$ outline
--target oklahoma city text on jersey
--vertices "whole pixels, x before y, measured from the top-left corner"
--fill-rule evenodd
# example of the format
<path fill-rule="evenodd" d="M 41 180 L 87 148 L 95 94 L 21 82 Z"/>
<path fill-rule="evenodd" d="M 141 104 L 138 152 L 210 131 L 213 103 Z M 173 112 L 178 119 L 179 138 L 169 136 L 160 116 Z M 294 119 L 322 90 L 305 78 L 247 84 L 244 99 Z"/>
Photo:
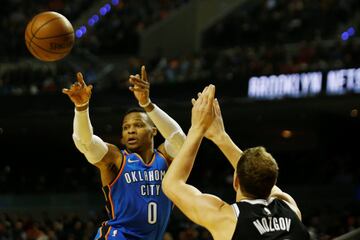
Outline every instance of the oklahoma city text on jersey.
<path fill-rule="evenodd" d="M 143 182 L 145 183 L 140 186 L 140 191 L 142 196 L 151 196 L 156 195 L 157 197 L 160 193 L 161 187 L 161 182 L 166 172 L 165 170 L 149 170 L 147 171 L 132 171 L 124 173 L 124 175 L 125 179 L 128 184 L 136 182 Z M 151 184 L 148 182 L 152 182 L 154 181 L 159 181 L 159 184 Z"/>

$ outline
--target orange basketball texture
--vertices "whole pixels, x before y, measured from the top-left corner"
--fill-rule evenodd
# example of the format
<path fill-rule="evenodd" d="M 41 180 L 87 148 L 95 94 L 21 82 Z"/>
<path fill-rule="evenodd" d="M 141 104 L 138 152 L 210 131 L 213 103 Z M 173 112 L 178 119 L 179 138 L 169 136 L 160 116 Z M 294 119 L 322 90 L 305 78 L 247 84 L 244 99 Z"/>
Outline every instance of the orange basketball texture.
<path fill-rule="evenodd" d="M 31 54 L 40 60 L 49 62 L 59 60 L 63 58 L 68 55 L 72 48 L 74 44 L 74 30 L 71 23 L 62 15 L 56 12 L 48 11 L 47 12 L 43 12 L 35 16 L 28 24 L 25 31 L 25 39 L 26 45 Z"/>

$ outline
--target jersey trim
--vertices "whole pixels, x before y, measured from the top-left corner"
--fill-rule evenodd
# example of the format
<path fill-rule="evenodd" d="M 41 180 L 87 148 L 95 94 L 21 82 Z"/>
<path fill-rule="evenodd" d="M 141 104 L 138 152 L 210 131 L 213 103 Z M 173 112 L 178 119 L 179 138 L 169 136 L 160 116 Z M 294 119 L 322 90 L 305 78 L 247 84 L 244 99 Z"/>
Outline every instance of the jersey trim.
<path fill-rule="evenodd" d="M 110 232 L 110 228 L 112 228 L 108 225 L 104 226 L 101 227 L 99 233 L 100 231 L 100 236 L 95 240 L 104 240 L 108 239 L 108 236 Z"/>
<path fill-rule="evenodd" d="M 109 189 L 109 201 L 111 209 L 111 214 L 113 220 L 115 217 L 114 205 L 111 195 L 111 189 Z"/>
<path fill-rule="evenodd" d="M 118 173 L 114 180 L 109 184 L 103 187 L 103 190 L 105 197 L 106 202 L 106 206 L 105 206 L 109 215 L 111 215 L 111 219 L 114 219 L 115 217 L 114 204 L 111 196 L 112 186 L 114 185 L 121 175 L 125 167 L 126 163 L 126 155 L 124 154 L 122 154 L 122 159 L 123 157 L 122 164 Z"/>
<path fill-rule="evenodd" d="M 153 164 L 155 157 L 156 159 L 156 155 L 155 151 L 154 151 L 151 161 L 147 164 L 145 163 L 143 159 L 138 153 L 134 152 L 135 153 L 130 153 L 126 150 L 123 150 L 127 155 L 134 154 L 138 157 L 145 166 L 151 166 Z"/>
<path fill-rule="evenodd" d="M 111 228 L 111 226 L 110 226 L 105 236 L 105 240 L 107 240 L 109 236 Z"/>
<path fill-rule="evenodd" d="M 110 219 L 111 217 L 109 216 L 112 216 L 113 215 L 111 211 L 112 208 L 111 205 L 109 198 L 109 188 L 110 187 L 106 186 L 102 188 L 104 194 L 105 200 L 105 208 L 109 217 Z M 104 227 L 104 222 L 103 225 Z"/>
<path fill-rule="evenodd" d="M 234 213 L 237 219 L 239 216 L 240 212 L 239 208 L 236 203 L 235 203 L 231 205 L 233 209 Z"/>
<path fill-rule="evenodd" d="M 247 199 L 239 201 L 240 202 L 246 202 L 252 204 L 252 205 L 257 204 L 261 204 L 267 206 L 276 198 L 270 198 L 269 200 L 261 199 L 255 199 L 253 200 Z"/>
<path fill-rule="evenodd" d="M 156 153 L 154 151 L 152 158 L 152 159 L 147 165 L 144 161 L 143 163 L 147 166 L 151 166 L 153 164 L 156 157 Z"/>
<path fill-rule="evenodd" d="M 109 188 L 111 188 L 121 175 L 121 174 L 123 171 L 125 167 L 126 163 L 126 155 L 124 154 L 122 154 L 122 164 L 118 173 L 114 180 L 109 184 L 108 183 Z"/>
<path fill-rule="evenodd" d="M 165 161 L 167 165 L 168 168 L 169 166 L 171 161 L 165 157 L 165 156 L 161 151 L 157 150 L 157 152 Z"/>

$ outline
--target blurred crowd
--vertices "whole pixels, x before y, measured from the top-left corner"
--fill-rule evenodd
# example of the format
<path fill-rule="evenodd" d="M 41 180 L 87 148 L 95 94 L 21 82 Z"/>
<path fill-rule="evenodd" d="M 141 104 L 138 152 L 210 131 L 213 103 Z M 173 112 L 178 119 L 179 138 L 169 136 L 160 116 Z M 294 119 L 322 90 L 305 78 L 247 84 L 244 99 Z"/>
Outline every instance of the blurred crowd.
<path fill-rule="evenodd" d="M 88 27 L 90 33 L 85 35 L 80 41 L 79 48 L 88 49 L 94 54 L 99 55 L 112 55 L 117 54 L 119 55 L 132 54 L 138 53 L 140 33 L 146 28 L 157 22 L 161 21 L 168 17 L 171 13 L 173 11 L 189 1 L 190 0 L 141 0 L 120 0 L 118 5 L 114 5 L 112 10 L 97 23 L 92 28 Z"/>
<path fill-rule="evenodd" d="M 33 216 L 29 214 L 12 214 L 0 213 L 0 240 L 87 240 L 94 239 L 98 228 L 102 221 L 106 220 L 106 216 L 102 213 L 97 213 L 91 212 L 82 216 L 72 213 L 64 213 L 59 216 L 51 216 L 44 212 L 41 215 Z M 311 240 L 329 240 L 360 227 L 360 217 L 359 206 L 354 205 L 352 211 L 344 210 L 340 212 L 324 211 L 320 211 L 309 216 L 303 216 L 304 222 L 308 228 L 311 236 Z M 187 219 L 183 215 L 179 214 L 179 210 L 175 208 L 173 213 L 163 240 L 211 240 L 213 239 L 208 231 L 202 227 L 192 223 Z"/>
<path fill-rule="evenodd" d="M 130 57 L 124 60 L 120 65 L 110 62 L 83 62 L 76 65 L 74 61 L 49 64 L 31 61 L 23 61 L 15 65 L 7 64 L 0 65 L 0 96 L 9 95 L 33 95 L 58 93 L 64 87 L 68 87 L 74 79 L 75 74 L 78 70 L 83 72 L 87 81 L 94 84 L 101 83 L 102 85 L 94 89 L 104 91 L 124 88 L 130 74 L 138 73 L 142 64 L 146 65 L 150 76 L 151 82 L 155 84 L 169 84 L 189 82 L 220 82 L 229 81 L 246 82 L 250 76 L 269 75 L 273 74 L 315 71 L 323 71 L 333 69 L 359 67 L 360 49 L 359 39 L 352 39 L 346 42 L 340 41 L 330 41 L 326 42 L 315 40 L 311 42 L 303 41 L 297 44 L 285 45 L 274 45 L 271 49 L 263 45 L 255 47 L 244 47 L 238 46 L 219 51 L 212 48 L 203 50 L 199 53 L 191 53 L 173 57 L 161 56 L 145 61 L 137 57 Z M 108 68 L 108 73 L 104 75 L 99 73 Z"/>
<path fill-rule="evenodd" d="M 100 178 L 97 169 L 90 165 L 81 154 L 77 153 L 75 156 L 71 155 L 71 161 L 61 162 L 64 154 L 58 159 L 57 172 L 49 171 L 43 160 L 28 166 L 23 164 L 25 168 L 19 168 L 17 161 L 6 161 L 0 165 L 0 182 L 2 194 L 12 194 L 16 191 L 25 194 L 45 194 L 64 193 L 87 192 L 98 192 L 101 188 Z M 281 171 L 279 180 L 281 184 L 298 186 L 305 185 L 327 186 L 331 185 L 349 187 L 349 188 L 357 186 L 360 188 L 360 165 L 355 156 L 354 152 L 347 151 L 347 153 L 334 152 L 331 154 L 323 154 L 320 148 L 312 151 L 296 151 L 292 154 L 284 154 L 280 152 L 275 152 L 280 166 L 283 171 Z M 198 186 L 206 191 L 218 191 L 220 195 L 229 198 L 233 197 L 232 191 L 228 191 L 231 187 L 233 174 L 232 169 L 226 165 L 224 166 L 223 158 L 218 151 L 210 146 L 205 145 L 206 152 L 204 151 L 198 161 L 203 165 L 205 159 L 213 159 L 215 160 L 207 163 L 207 167 L 195 167 L 192 179 Z M 230 187 L 225 190 L 221 190 L 225 186 Z M 343 145 L 339 144 L 338 147 L 343 149 Z M 303 177 L 306 170 L 307 178 Z M 323 148 L 329 146 L 320 146 Z M 360 201 L 360 194 L 358 198 Z"/>
<path fill-rule="evenodd" d="M 274 153 L 280 167 L 279 185 L 285 192 L 295 186 L 307 186 L 305 190 L 294 195 L 303 212 L 303 220 L 312 236 L 312 240 L 328 240 L 360 227 L 360 186 L 359 171 L 360 167 L 356 157 L 351 151 L 340 153 L 341 149 L 331 153 L 311 152 Z M 16 193 L 41 195 L 62 193 L 73 194 L 84 192 L 101 197 L 101 185 L 98 171 L 81 157 L 81 159 L 69 159 L 73 165 L 67 167 L 57 164 L 57 171 L 49 171 L 41 167 L 16 167 L 16 162 L 2 168 L 0 174 L 1 178 L 2 194 L 12 194 Z M 83 215 L 76 215 L 64 212 L 62 216 L 53 217 L 42 214 L 40 218 L 25 214 L 13 215 L 3 213 L 0 218 L 0 240 L 85 240 L 92 239 L 100 223 L 107 219 L 105 212 L 96 212 L 92 209 L 88 209 L 90 213 Z M 201 157 L 200 164 L 195 165 L 189 180 L 204 192 L 216 194 L 229 202 L 234 202 L 234 195 L 231 190 L 233 173 L 230 165 L 224 164 L 220 153 L 215 149 L 207 145 L 200 152 Z M 212 240 L 210 234 L 203 228 L 193 224 L 187 219 L 175 208 L 169 224 L 165 240 Z M 344 203 L 342 193 L 336 191 L 353 187 L 351 191 L 358 191 L 357 195 L 353 195 Z M 332 194 L 328 202 L 321 200 L 320 192 L 326 195 Z M 207 167 L 203 168 L 204 160 L 216 158 L 216 161 L 206 161 Z M 312 190 L 312 186 L 321 186 L 316 190 Z M 316 191 L 319 196 L 311 195 Z M 342 149 L 341 145 L 337 146 Z"/>
<path fill-rule="evenodd" d="M 5 63 L 0 66 L 0 96 L 9 95 L 27 95 L 52 94 L 71 84 L 77 71 L 82 71 L 88 81 L 94 84 L 101 83 L 96 89 L 102 91 L 124 88 L 129 75 L 138 72 L 142 64 L 148 65 L 152 83 L 162 83 L 169 84 L 195 81 L 200 82 L 221 82 L 225 80 L 246 82 L 249 76 L 324 70 L 358 66 L 360 51 L 359 39 L 356 35 L 356 27 L 352 27 L 353 36 L 345 40 L 340 37 L 341 29 L 345 30 L 357 23 L 359 18 L 357 11 L 350 11 L 360 7 L 358 1 L 321 1 L 295 0 L 291 1 L 275 0 L 248 1 L 223 20 L 208 30 L 203 37 L 203 49 L 198 53 L 191 52 L 178 56 L 154 56 L 146 61 L 136 57 L 137 41 L 139 33 L 148 26 L 167 17 L 175 9 L 187 2 L 186 0 L 168 1 L 164 0 L 154 1 L 121 1 L 112 8 L 114 9 L 93 27 L 98 32 L 85 35 L 76 48 L 73 55 L 59 62 L 45 64 L 31 58 L 26 58 L 15 63 Z M 19 31 L 8 35 L 15 38 L 10 41 L 4 37 L 0 38 L 4 45 L 10 43 L 14 46 L 4 48 L 5 56 L 21 57 L 25 51 L 22 37 L 26 19 L 35 7 L 58 9 L 71 16 L 76 16 L 86 4 L 86 0 L 68 4 L 62 0 L 48 2 L 44 0 L 36 4 L 22 5 L 14 1 L 6 2 L 14 11 L 6 11 L 0 20 L 2 24 L 13 26 L 6 31 Z M 111 60 L 115 58 L 100 58 L 103 55 L 122 56 L 121 60 Z M 105 69 L 109 70 L 104 74 L 100 73 Z"/>
<path fill-rule="evenodd" d="M 126 88 L 128 75 L 138 73 L 141 65 L 146 64 L 152 84 L 176 84 L 198 82 L 222 83 L 227 82 L 246 82 L 249 76 L 326 70 L 342 68 L 359 67 L 360 57 L 360 40 L 356 35 L 356 26 L 359 20 L 360 1 L 356 0 L 266 0 L 248 1 L 238 9 L 204 33 L 203 49 L 196 53 L 185 53 L 180 56 L 156 56 L 146 61 L 136 56 L 139 34 L 147 27 L 169 16 L 175 10 L 190 0 L 124 0 L 113 6 L 111 14 L 106 15 L 82 39 L 77 50 L 63 61 L 45 64 L 32 58 L 24 47 L 24 31 L 27 23 L 34 14 L 50 9 L 62 13 L 72 21 L 76 21 L 78 16 L 92 5 L 93 1 L 44 0 L 30 1 L 13 0 L 3 2 L 0 11 L 0 25 L 2 32 L 0 39 L 0 96 L 49 95 L 60 94 L 62 87 L 68 87 L 74 81 L 76 72 L 82 71 L 87 82 L 95 85 L 94 91 L 108 92 Z M 17 191 L 26 194 L 40 194 L 86 192 L 97 192 L 101 186 L 98 172 L 83 159 L 72 160 L 70 165 L 58 166 L 55 172 L 46 171 L 43 167 L 16 167 L 16 161 L 5 161 L 0 164 L 0 185 L 2 194 L 13 194 Z M 346 149 L 346 153 L 340 151 L 328 153 L 298 153 L 279 155 L 279 165 L 287 171 L 281 171 L 279 181 L 291 185 L 307 185 L 360 186 L 360 166 L 357 160 L 356 146 L 349 146 L 349 141 L 344 140 L 331 146 L 322 146 L 323 149 Z M 40 218 L 29 215 L 10 215 L 3 213 L 0 217 L 0 240 L 91 240 L 101 222 L 107 218 L 102 213 L 79 216 L 71 214 L 55 217 L 44 214 Z M 304 215 L 304 222 L 311 233 L 313 240 L 328 240 L 360 226 L 360 206 L 356 203 L 340 211 L 325 208 Z M 206 169 L 195 169 L 191 179 L 200 188 L 208 192 L 215 192 L 226 199 L 233 199 L 232 194 L 223 190 L 225 185 L 231 186 L 232 172 L 221 163 L 214 162 Z M 207 231 L 191 223 L 176 211 L 171 220 L 165 240 L 206 240 L 211 238 Z M 341 32 L 354 25 L 354 37 L 341 40 Z M 98 58 L 106 54 L 125 55 L 121 60 L 112 61 L 113 58 Z M 209 149 L 206 159 L 217 155 Z M 360 201 L 360 187 L 358 191 L 356 201 Z"/>
<path fill-rule="evenodd" d="M 255 1 L 247 1 L 223 20 L 219 22 L 206 33 L 204 37 L 204 46 L 228 47 L 236 45 L 250 45 L 254 46 L 266 44 L 267 48 L 276 44 L 283 44 L 304 41 L 323 40 L 334 39 L 334 35 L 340 40 L 340 33 L 345 30 L 350 26 L 357 25 L 359 18 L 359 13 L 354 9 L 359 9 L 360 2 L 356 0 L 323 0 L 319 1 L 303 0 L 259 0 Z"/>

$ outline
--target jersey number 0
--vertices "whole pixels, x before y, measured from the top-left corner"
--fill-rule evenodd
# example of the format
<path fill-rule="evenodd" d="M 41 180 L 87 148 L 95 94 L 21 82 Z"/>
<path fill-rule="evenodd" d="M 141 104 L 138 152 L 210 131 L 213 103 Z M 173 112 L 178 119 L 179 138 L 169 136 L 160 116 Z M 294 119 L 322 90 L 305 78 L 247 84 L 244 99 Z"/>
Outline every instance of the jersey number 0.
<path fill-rule="evenodd" d="M 148 223 L 151 224 L 155 224 L 157 220 L 157 203 L 155 202 L 149 202 L 148 205 Z"/>

